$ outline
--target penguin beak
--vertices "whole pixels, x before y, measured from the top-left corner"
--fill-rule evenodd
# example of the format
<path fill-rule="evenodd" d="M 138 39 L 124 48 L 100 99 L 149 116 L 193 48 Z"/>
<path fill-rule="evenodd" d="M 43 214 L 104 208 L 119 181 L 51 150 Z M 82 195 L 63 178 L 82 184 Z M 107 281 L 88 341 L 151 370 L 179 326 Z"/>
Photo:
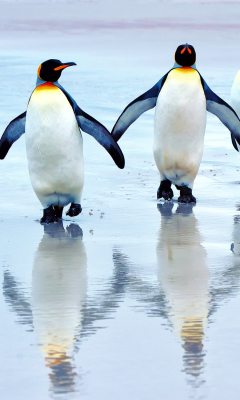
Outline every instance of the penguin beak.
<path fill-rule="evenodd" d="M 54 71 L 56 71 L 64 69 L 68 67 L 76 65 L 77 64 L 73 62 L 69 62 L 64 64 L 63 64 L 58 67 L 54 68 Z"/>

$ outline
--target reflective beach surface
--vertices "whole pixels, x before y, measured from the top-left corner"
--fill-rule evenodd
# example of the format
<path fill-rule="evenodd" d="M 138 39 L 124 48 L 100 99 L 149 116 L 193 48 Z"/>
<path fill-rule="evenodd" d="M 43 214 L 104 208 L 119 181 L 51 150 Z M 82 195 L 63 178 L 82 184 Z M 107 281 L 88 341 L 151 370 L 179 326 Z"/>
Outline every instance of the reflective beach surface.
<path fill-rule="evenodd" d="M 1 351 L 0 397 L 5 400 L 85 399 L 166 400 L 206 399 L 211 400 L 240 399 L 239 369 L 240 349 L 240 156 L 232 146 L 229 132 L 214 115 L 208 115 L 203 158 L 193 190 L 198 204 L 177 204 L 178 192 L 175 188 L 172 202 L 156 201 L 156 194 L 159 184 L 159 175 L 152 155 L 154 110 L 150 110 L 132 125 L 119 142 L 126 159 L 126 169 L 118 170 L 106 151 L 91 137 L 83 132 L 85 169 L 85 182 L 82 200 L 83 214 L 74 218 L 64 217 L 62 222 L 42 226 L 39 222 L 43 211 L 31 187 L 27 166 L 24 135 L 16 142 L 0 165 L 0 254 L 1 276 L 0 304 L 1 326 L 0 334 Z M 1 2 L 4 22 L 1 29 L 0 63 L 1 109 L 0 127 L 2 132 L 10 121 L 26 109 L 29 97 L 34 88 L 38 65 L 49 57 L 76 62 L 77 66 L 63 72 L 60 82 L 82 109 L 103 123 L 110 130 L 124 107 L 132 100 L 154 85 L 173 66 L 173 55 L 178 44 L 189 42 L 196 47 L 198 69 L 213 91 L 229 103 L 231 84 L 240 65 L 237 48 L 239 5 L 233 2 L 229 6 L 222 2 L 151 2 L 148 7 L 144 2 L 117 3 L 115 12 L 108 2 L 72 2 L 70 6 L 62 2 L 43 2 L 29 18 L 25 12 L 33 3 Z M 11 15 L 10 8 L 14 4 L 15 18 Z M 50 7 L 46 16 L 43 7 Z M 224 20 L 231 15 L 231 23 Z"/>

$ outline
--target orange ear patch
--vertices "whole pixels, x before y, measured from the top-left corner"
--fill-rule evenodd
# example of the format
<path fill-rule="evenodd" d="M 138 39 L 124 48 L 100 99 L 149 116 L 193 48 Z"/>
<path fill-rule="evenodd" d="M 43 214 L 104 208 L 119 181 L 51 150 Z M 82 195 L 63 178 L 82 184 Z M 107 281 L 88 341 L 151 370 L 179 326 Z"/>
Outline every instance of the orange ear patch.
<path fill-rule="evenodd" d="M 186 51 L 186 47 L 185 47 L 181 50 L 181 54 L 182 54 Z"/>
<path fill-rule="evenodd" d="M 42 64 L 40 64 L 40 66 L 38 68 L 37 74 L 40 79 L 41 79 L 40 74 L 40 69 L 41 71 Z"/>
<path fill-rule="evenodd" d="M 189 48 L 188 48 L 187 49 L 190 55 L 192 52 Z"/>

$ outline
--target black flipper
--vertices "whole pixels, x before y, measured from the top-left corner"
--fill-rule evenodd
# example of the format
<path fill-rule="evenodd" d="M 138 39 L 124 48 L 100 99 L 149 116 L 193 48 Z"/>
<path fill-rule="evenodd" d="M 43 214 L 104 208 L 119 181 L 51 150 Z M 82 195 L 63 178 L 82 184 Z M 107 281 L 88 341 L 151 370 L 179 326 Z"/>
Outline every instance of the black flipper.
<path fill-rule="evenodd" d="M 0 142 L 0 159 L 4 159 L 13 143 L 20 138 L 23 133 L 25 132 L 26 112 L 24 112 L 9 123 L 2 136 Z"/>
<path fill-rule="evenodd" d="M 156 106 L 157 99 L 163 85 L 170 71 L 162 77 L 152 88 L 137 98 L 128 105 L 124 110 L 120 116 L 115 124 L 111 133 L 112 136 L 116 142 L 118 141 L 127 129 L 141 114 L 150 109 Z"/>
<path fill-rule="evenodd" d="M 233 146 L 237 151 L 239 151 L 237 145 L 236 141 L 233 134 L 231 132 L 231 138 Z"/>
<path fill-rule="evenodd" d="M 233 108 L 222 99 L 218 96 L 212 91 L 204 80 L 201 75 L 200 75 L 204 92 L 205 94 L 207 104 L 206 109 L 213 114 L 217 116 L 224 125 L 228 128 L 231 133 L 232 144 L 237 151 L 239 151 L 240 143 L 240 121 L 236 113 Z"/>
<path fill-rule="evenodd" d="M 118 145 L 113 139 L 111 135 L 107 129 L 102 124 L 86 113 L 78 106 L 76 102 L 60 84 L 55 82 L 54 84 L 63 91 L 72 107 L 79 127 L 80 129 L 94 137 L 108 152 L 116 164 L 120 169 L 123 169 L 125 165 L 125 160 L 122 151 Z"/>
<path fill-rule="evenodd" d="M 77 106 L 76 105 L 75 112 L 76 118 L 80 129 L 94 137 L 108 152 L 111 156 L 116 164 L 119 168 L 123 169 L 125 165 L 125 162 L 123 154 L 120 148 L 108 131 L 104 126 L 92 117 L 86 113 Z"/>

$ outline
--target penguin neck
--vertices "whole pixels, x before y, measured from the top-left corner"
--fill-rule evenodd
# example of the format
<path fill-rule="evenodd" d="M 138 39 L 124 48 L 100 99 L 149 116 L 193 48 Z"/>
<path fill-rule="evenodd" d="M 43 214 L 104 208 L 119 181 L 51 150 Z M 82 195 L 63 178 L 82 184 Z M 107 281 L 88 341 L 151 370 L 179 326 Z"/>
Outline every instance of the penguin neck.
<path fill-rule="evenodd" d="M 179 68 L 184 68 L 184 67 L 180 65 L 175 62 L 172 69 Z M 193 68 L 193 69 L 197 70 L 196 63 L 194 63 L 194 64 L 189 67 L 189 68 Z"/>
<path fill-rule="evenodd" d="M 43 84 L 49 83 L 48 82 L 43 80 L 38 77 L 37 76 L 36 87 L 37 87 Z M 58 81 L 54 81 L 56 82 L 49 82 L 56 86 L 60 85 L 59 84 Z"/>

